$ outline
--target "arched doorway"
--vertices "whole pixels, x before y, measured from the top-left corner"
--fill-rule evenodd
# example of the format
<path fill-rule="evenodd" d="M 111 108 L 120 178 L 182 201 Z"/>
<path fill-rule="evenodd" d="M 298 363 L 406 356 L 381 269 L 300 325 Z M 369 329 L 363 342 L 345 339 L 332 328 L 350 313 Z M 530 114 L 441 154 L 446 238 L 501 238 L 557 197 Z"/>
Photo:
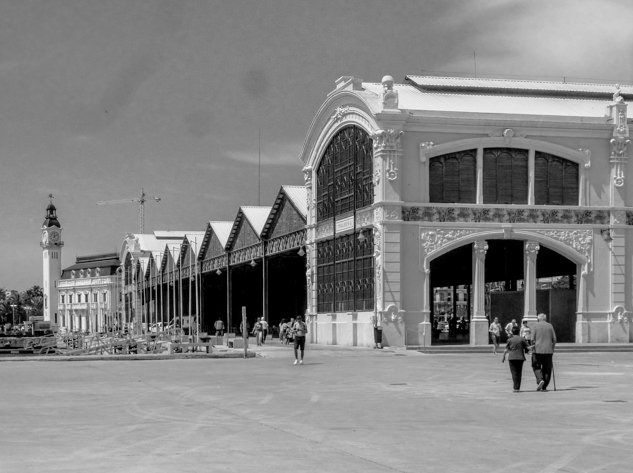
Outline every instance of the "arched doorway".
<path fill-rule="evenodd" d="M 439 256 L 430 262 L 430 285 L 432 344 L 468 344 L 473 312 L 473 257 L 472 244 L 466 244 Z M 525 240 L 488 239 L 485 261 L 485 315 L 489 322 L 497 316 L 503 328 L 514 319 L 519 325 L 526 314 L 525 303 Z M 553 249 L 540 243 L 536 260 L 536 271 L 534 285 L 536 289 L 536 312 L 548 314 L 548 320 L 554 325 L 559 342 L 573 342 L 575 338 L 575 326 L 577 306 L 577 287 L 576 282 L 577 264 Z M 503 334 L 502 343 L 507 338 Z"/>

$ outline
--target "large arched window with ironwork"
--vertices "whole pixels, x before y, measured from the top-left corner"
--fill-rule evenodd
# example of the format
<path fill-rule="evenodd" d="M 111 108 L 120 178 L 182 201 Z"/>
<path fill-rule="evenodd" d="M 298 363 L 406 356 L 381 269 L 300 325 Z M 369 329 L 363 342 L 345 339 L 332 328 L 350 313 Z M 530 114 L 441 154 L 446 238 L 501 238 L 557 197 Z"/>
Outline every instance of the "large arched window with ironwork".
<path fill-rule="evenodd" d="M 317 242 L 317 278 L 316 287 L 318 312 L 364 311 L 374 309 L 374 269 L 373 230 L 369 228 L 356 228 L 356 211 L 371 206 L 374 200 L 373 175 L 373 154 L 372 141 L 367 132 L 356 126 L 349 126 L 339 131 L 332 139 L 324 153 L 316 172 L 317 180 L 316 194 L 317 212 L 317 222 L 321 223 L 338 217 L 351 218 L 351 225 L 344 231 L 338 234 L 334 225 L 334 234 L 328 238 Z"/>
<path fill-rule="evenodd" d="M 369 206 L 373 203 L 373 187 L 372 180 L 373 164 L 372 141 L 367 132 L 356 126 L 350 126 L 341 130 L 333 137 L 324 154 L 317 169 L 317 187 L 316 191 L 317 209 L 317 222 L 340 215 L 347 214 L 357 209 Z"/>

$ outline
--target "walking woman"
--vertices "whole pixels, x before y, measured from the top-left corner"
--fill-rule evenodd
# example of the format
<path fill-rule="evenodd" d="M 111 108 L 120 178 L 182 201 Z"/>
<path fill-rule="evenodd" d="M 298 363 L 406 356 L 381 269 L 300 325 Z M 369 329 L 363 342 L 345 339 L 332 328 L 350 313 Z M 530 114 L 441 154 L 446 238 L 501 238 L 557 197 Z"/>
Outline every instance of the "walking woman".
<path fill-rule="evenodd" d="M 489 328 L 489 333 L 491 334 L 491 338 L 493 345 L 493 354 L 497 354 L 499 346 L 499 342 L 502 328 L 501 327 L 498 317 L 495 317 Z"/>
<path fill-rule="evenodd" d="M 522 374 L 522 369 L 525 358 L 525 353 L 528 352 L 529 347 L 527 341 L 519 335 L 520 329 L 517 325 L 516 327 L 512 327 L 512 337 L 507 342 L 502 358 L 502 362 L 505 362 L 507 356 L 513 383 L 513 392 L 520 392 Z"/>
<path fill-rule="evenodd" d="M 294 337 L 294 351 L 295 359 L 294 364 L 303 364 L 305 345 L 306 333 L 307 335 L 308 331 L 306 323 L 302 321 L 302 316 L 298 315 L 294 323 L 291 328 L 291 331 Z M 300 348 L 300 358 L 299 360 L 298 353 Z"/>

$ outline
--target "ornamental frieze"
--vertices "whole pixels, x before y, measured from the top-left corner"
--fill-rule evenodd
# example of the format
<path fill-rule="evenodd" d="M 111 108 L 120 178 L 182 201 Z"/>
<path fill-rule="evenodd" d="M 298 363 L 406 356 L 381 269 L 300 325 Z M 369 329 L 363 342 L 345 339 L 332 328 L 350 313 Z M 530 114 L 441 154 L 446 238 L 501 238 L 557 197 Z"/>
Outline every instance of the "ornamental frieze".
<path fill-rule="evenodd" d="M 458 239 L 465 237 L 474 233 L 478 233 L 478 230 L 452 229 L 436 229 L 432 230 L 421 230 L 420 234 L 421 246 L 423 252 L 427 255 Z"/>
<path fill-rule="evenodd" d="M 584 256 L 588 262 L 590 262 L 592 253 L 593 243 L 593 230 L 534 230 L 533 232 L 558 241 L 565 244 Z"/>
<path fill-rule="evenodd" d="M 316 238 L 319 239 L 327 237 L 330 237 L 334 235 L 334 224 L 330 219 L 330 221 L 319 223 L 316 229 Z"/>
<path fill-rule="evenodd" d="M 300 230 L 295 232 L 272 239 L 267 242 L 265 250 L 266 255 L 271 255 L 287 251 L 293 249 L 298 249 L 305 244 L 305 240 L 306 234 L 305 230 Z"/>
<path fill-rule="evenodd" d="M 356 228 L 361 228 L 373 224 L 373 211 L 370 209 L 366 209 L 368 210 L 357 211 L 356 218 Z"/>
<path fill-rule="evenodd" d="M 499 208 L 489 207 L 485 208 L 418 206 L 414 207 L 402 207 L 402 221 L 419 221 L 439 223 L 452 223 L 456 222 L 477 223 L 521 223 L 544 224 L 595 224 L 604 225 L 609 223 L 609 210 L 598 210 L 563 208 L 559 209 L 543 208 L 525 208 L 521 209 L 511 208 Z M 627 211 L 627 222 L 633 221 L 633 215 Z"/>
<path fill-rule="evenodd" d="M 230 264 L 236 264 L 246 262 L 253 260 L 262 256 L 262 245 L 258 243 L 254 245 L 236 250 L 230 253 Z"/>

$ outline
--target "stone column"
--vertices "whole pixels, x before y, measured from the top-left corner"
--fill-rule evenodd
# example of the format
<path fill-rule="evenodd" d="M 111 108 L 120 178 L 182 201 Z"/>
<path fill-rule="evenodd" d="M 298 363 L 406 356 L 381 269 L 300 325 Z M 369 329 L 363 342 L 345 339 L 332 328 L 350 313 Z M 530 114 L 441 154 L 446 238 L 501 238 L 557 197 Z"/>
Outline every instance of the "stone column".
<path fill-rule="evenodd" d="M 402 314 L 400 277 L 402 268 L 401 261 L 401 243 L 402 225 L 399 214 L 393 212 L 393 204 L 399 205 L 402 200 L 402 173 L 400 168 L 403 152 L 401 142 L 402 131 L 394 129 L 379 130 L 372 134 L 373 146 L 374 180 L 374 214 L 373 221 L 375 272 L 374 290 L 376 312 L 382 315 L 383 327 L 383 341 L 385 346 L 404 346 L 407 342 L 405 334 L 408 328 L 417 334 L 417 323 L 421 321 L 414 314 L 410 317 L 393 316 L 394 313 Z M 416 339 L 412 344 L 419 344 Z"/>
<path fill-rule="evenodd" d="M 524 318 L 531 322 L 536 322 L 537 311 L 536 308 L 536 263 L 538 252 L 540 248 L 538 242 L 528 241 L 524 245 L 525 257 L 524 278 L 525 282 L 524 295 Z"/>
<path fill-rule="evenodd" d="M 474 242 L 473 247 L 473 293 L 473 315 L 470 326 L 470 345 L 489 345 L 489 337 L 488 333 L 489 323 L 486 318 L 485 309 L 485 259 L 488 246 L 486 240 Z"/>

